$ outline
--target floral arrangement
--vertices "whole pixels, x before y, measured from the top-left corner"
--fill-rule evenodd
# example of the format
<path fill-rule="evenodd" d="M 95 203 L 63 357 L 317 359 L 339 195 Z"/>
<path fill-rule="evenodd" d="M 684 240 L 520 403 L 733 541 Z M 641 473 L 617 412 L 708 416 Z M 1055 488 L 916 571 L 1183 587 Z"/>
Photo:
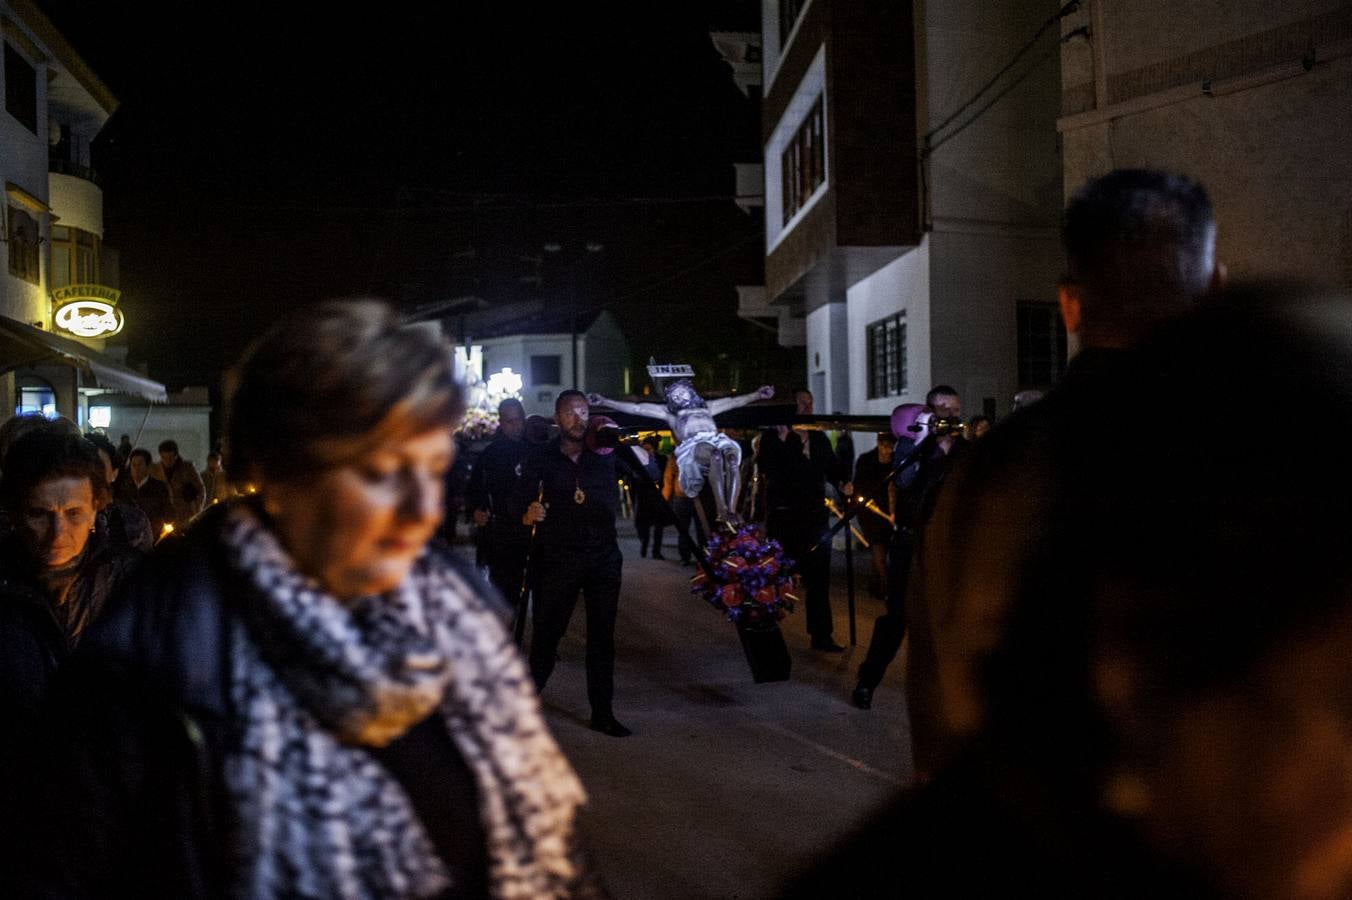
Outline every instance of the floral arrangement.
<path fill-rule="evenodd" d="M 459 432 L 465 439 L 472 441 L 491 438 L 496 433 L 498 426 L 498 417 L 495 410 L 490 411 L 477 407 L 470 407 L 466 412 L 462 423 Z"/>
<path fill-rule="evenodd" d="M 708 544 L 707 551 L 714 578 L 702 569 L 692 579 L 692 593 L 700 593 L 712 605 L 726 614 L 731 622 L 751 625 L 773 622 L 784 617 L 798 600 L 798 576 L 791 573 L 793 561 L 785 556 L 778 541 L 766 538 L 760 526 L 748 523 L 732 534 L 714 534 Z"/>

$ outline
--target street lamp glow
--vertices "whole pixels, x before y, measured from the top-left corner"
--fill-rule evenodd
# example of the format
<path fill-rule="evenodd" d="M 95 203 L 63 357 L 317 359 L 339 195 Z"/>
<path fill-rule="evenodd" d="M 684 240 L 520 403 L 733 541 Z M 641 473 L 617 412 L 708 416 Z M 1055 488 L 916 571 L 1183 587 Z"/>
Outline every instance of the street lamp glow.
<path fill-rule="evenodd" d="M 523 380 L 521 375 L 516 373 L 509 367 L 505 368 L 489 377 L 487 383 L 488 394 L 494 397 L 509 397 L 518 395 L 523 386 Z"/>

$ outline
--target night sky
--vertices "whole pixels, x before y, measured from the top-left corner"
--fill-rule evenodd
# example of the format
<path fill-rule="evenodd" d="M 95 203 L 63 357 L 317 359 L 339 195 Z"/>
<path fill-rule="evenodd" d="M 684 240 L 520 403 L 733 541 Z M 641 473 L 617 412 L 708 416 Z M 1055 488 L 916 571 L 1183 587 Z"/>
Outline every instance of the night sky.
<path fill-rule="evenodd" d="M 104 178 L 106 242 L 119 250 L 131 357 L 172 388 L 189 383 L 215 385 L 222 367 L 279 312 L 320 298 L 377 295 L 407 308 L 470 294 L 494 303 L 538 297 L 559 301 L 571 291 L 616 313 L 637 357 L 693 362 L 710 388 L 724 387 L 738 363 L 743 388 L 793 378 L 801 353 L 776 348 L 773 336 L 737 319 L 734 284 L 759 282 L 763 227 L 734 206 L 732 161 L 757 157 L 758 111 L 740 93 L 708 38 L 709 27 L 756 29 L 759 2 L 606 3 L 565 5 L 384 4 L 347 14 L 331 6 L 289 11 L 289 4 L 212 6 L 43 0 L 43 8 L 123 103 L 94 146 L 94 164 Z M 605 246 L 598 255 L 585 252 L 588 241 Z"/>

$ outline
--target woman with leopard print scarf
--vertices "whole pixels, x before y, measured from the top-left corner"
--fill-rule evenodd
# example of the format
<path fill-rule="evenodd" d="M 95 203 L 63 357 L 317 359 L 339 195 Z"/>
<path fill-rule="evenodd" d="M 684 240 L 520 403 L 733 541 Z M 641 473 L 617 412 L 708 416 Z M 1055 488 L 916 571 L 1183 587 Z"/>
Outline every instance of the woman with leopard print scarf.
<path fill-rule="evenodd" d="M 60 692 L 59 735 L 48 756 L 44 798 L 61 819 L 41 833 L 42 853 L 71 851 L 33 878 L 49 894 L 278 898 L 525 898 L 601 896 L 577 849 L 576 821 L 585 793 L 546 727 L 530 680 L 486 588 L 444 549 L 429 544 L 442 516 L 443 484 L 454 454 L 451 432 L 464 410 L 446 346 L 400 324 L 382 303 L 324 303 L 274 328 L 250 350 L 236 372 L 227 428 L 232 469 L 260 488 L 257 496 L 213 509 L 180 539 L 164 543 L 85 644 Z"/>

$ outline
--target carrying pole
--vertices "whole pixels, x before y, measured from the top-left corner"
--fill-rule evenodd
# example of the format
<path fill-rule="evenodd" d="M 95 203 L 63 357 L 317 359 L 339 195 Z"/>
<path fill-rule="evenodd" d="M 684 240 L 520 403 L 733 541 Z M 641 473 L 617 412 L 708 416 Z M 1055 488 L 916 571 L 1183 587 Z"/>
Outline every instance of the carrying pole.
<path fill-rule="evenodd" d="M 530 576 L 534 545 L 538 522 L 531 525 L 524 565 L 521 585 L 519 591 L 513 618 L 513 641 L 519 649 L 523 646 L 530 593 Z M 542 503 L 544 494 L 543 479 L 538 485 L 537 503 Z"/>

